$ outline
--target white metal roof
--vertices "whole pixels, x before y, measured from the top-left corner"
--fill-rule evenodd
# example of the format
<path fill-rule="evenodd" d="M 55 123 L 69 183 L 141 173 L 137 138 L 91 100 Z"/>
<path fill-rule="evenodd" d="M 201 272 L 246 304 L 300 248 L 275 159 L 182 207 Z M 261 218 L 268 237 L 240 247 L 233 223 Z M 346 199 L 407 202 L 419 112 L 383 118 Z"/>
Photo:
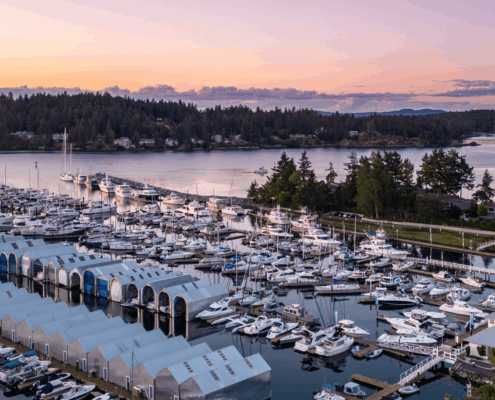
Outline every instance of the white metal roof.
<path fill-rule="evenodd" d="M 125 324 L 121 317 L 114 317 L 116 318 L 107 319 L 74 327 L 64 331 L 58 332 L 66 345 L 68 345 L 77 339 L 86 336 L 99 332 L 108 331 L 112 330 L 116 328 L 124 326 Z"/>
<path fill-rule="evenodd" d="M 79 343 L 79 344 L 86 352 L 90 352 L 99 346 L 119 339 L 137 335 L 145 332 L 144 327 L 139 323 L 134 323 L 132 324 L 127 324 L 124 326 L 117 327 L 105 332 L 97 332 L 93 334 L 87 335 L 76 339 Z"/>
<path fill-rule="evenodd" d="M 24 319 L 30 317 L 50 313 L 48 314 L 52 314 L 68 308 L 68 306 L 65 302 L 53 303 L 53 301 L 45 304 L 41 304 L 34 307 L 27 307 L 29 308 L 22 307 L 18 309 L 12 311 L 8 314 L 14 323 L 17 324 Z"/>
<path fill-rule="evenodd" d="M 42 298 L 33 294 L 33 295 L 19 299 L 15 299 L 11 304 L 2 304 L 2 307 L 0 307 L 0 319 L 2 319 L 9 315 L 10 313 L 18 310 L 22 310 L 26 308 L 35 307 L 39 305 L 47 306 L 49 304 L 53 304 L 53 300 L 50 298 Z"/>
<path fill-rule="evenodd" d="M 75 316 L 61 320 L 55 321 L 42 324 L 41 327 L 49 339 L 56 333 L 66 331 L 76 327 L 80 327 L 81 325 L 85 325 L 91 324 L 95 322 L 107 320 L 108 319 L 102 310 L 97 310 L 99 311 L 94 311 L 87 314 L 83 314 L 78 316 Z"/>
<path fill-rule="evenodd" d="M 115 341 L 107 344 L 98 346 L 97 348 L 105 360 L 109 361 L 119 355 L 130 351 L 134 351 L 147 346 L 151 344 L 155 344 L 161 341 L 166 341 L 167 339 L 166 335 L 159 329 L 154 330 L 138 334 L 134 336 Z"/>
<path fill-rule="evenodd" d="M 193 358 L 197 356 L 209 353 L 211 350 L 209 346 L 205 343 L 199 344 L 161 357 L 146 361 L 141 364 L 154 379 L 158 373 L 167 368 L 179 362 L 185 361 Z"/>
<path fill-rule="evenodd" d="M 85 305 L 74 307 L 68 307 L 67 309 L 57 310 L 52 310 L 54 311 L 27 317 L 26 322 L 29 328 L 33 331 L 43 324 L 47 322 L 54 321 L 80 315 L 87 314 L 90 312 Z"/>
<path fill-rule="evenodd" d="M 130 368 L 135 367 L 144 362 L 155 358 L 162 357 L 162 355 L 170 352 L 179 351 L 191 347 L 182 335 L 176 337 L 172 337 L 158 343 L 142 347 L 138 349 L 129 351 L 120 356 L 126 365 Z"/>

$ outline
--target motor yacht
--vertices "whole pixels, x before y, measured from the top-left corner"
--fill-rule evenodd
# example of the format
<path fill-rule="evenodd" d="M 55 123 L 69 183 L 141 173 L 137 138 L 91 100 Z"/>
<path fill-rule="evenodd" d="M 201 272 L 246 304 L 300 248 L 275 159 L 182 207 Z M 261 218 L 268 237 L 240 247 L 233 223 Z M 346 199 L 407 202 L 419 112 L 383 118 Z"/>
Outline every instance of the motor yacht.
<path fill-rule="evenodd" d="M 185 204 L 185 199 L 184 199 L 176 193 L 172 193 L 169 195 L 164 197 L 162 201 L 167 204 L 176 206 L 180 206 Z"/>
<path fill-rule="evenodd" d="M 320 286 L 316 286 L 315 289 L 315 293 L 320 295 L 325 294 L 338 294 L 339 292 L 343 293 L 354 292 L 361 290 L 360 286 L 356 284 L 345 284 L 342 283 L 338 284 L 333 284 Z"/>
<path fill-rule="evenodd" d="M 415 309 L 408 311 L 403 311 L 402 314 L 408 318 L 411 318 L 422 322 L 427 321 L 431 322 L 431 327 L 441 329 L 444 327 L 454 330 L 458 327 L 457 324 L 450 323 L 446 316 L 443 312 L 429 311 L 421 309 Z"/>
<path fill-rule="evenodd" d="M 341 245 L 341 242 L 337 240 L 331 238 L 329 234 L 325 233 L 322 229 L 316 228 L 309 228 L 307 232 L 303 236 L 303 244 L 309 244 L 325 248 L 333 249 Z"/>
<path fill-rule="evenodd" d="M 440 271 L 437 273 L 433 273 L 433 279 L 436 280 L 448 283 L 452 283 L 456 281 L 455 280 L 453 276 L 449 273 L 446 271 Z"/>
<path fill-rule="evenodd" d="M 403 280 L 402 276 L 398 276 L 388 275 L 389 276 L 384 276 L 382 280 L 380 281 L 379 285 L 390 290 L 396 289 L 403 281 Z"/>
<path fill-rule="evenodd" d="M 385 288 L 380 287 L 376 287 L 374 291 L 367 292 L 361 295 L 362 296 L 367 298 L 371 298 L 382 297 L 387 295 L 387 289 Z"/>
<path fill-rule="evenodd" d="M 271 339 L 270 340 L 274 339 L 291 331 L 298 327 L 298 323 L 297 322 L 289 323 L 285 323 L 281 321 L 279 322 L 275 322 L 270 329 L 270 330 L 267 335 L 267 339 Z"/>
<path fill-rule="evenodd" d="M 105 179 L 102 180 L 99 185 L 100 191 L 108 194 L 112 194 L 115 193 L 116 186 L 112 182 L 108 177 L 108 175 L 105 175 Z"/>
<path fill-rule="evenodd" d="M 398 259 L 403 260 L 410 254 L 406 251 L 398 250 L 394 248 L 384 240 L 380 239 L 373 239 L 364 244 L 364 242 L 360 245 L 360 249 L 369 255 L 387 257 L 394 260 Z"/>
<path fill-rule="evenodd" d="M 153 203 L 159 200 L 159 195 L 153 187 L 150 187 L 146 182 L 141 189 L 135 190 L 132 192 L 131 197 L 134 200 L 141 202 L 149 202 Z"/>
<path fill-rule="evenodd" d="M 294 236 L 291 234 L 286 232 L 283 228 L 275 226 L 270 226 L 268 227 L 263 229 L 262 232 L 270 236 L 276 237 L 279 238 L 291 238 Z"/>
<path fill-rule="evenodd" d="M 394 294 L 388 294 L 384 296 L 378 298 L 378 304 L 389 307 L 408 307 L 415 306 L 421 303 L 422 300 L 418 297 L 414 297 L 403 293 L 396 293 Z"/>
<path fill-rule="evenodd" d="M 255 174 L 264 175 L 268 173 L 268 170 L 262 166 L 256 170 L 254 170 L 254 172 Z"/>
<path fill-rule="evenodd" d="M 255 318 L 246 314 L 247 315 L 242 315 L 236 314 L 225 318 L 221 318 L 212 322 L 212 326 L 220 324 L 224 324 L 224 325 L 226 329 L 238 327 L 243 327 L 248 325 L 254 322 Z"/>
<path fill-rule="evenodd" d="M 467 304 L 465 301 L 458 300 L 451 304 L 442 304 L 439 309 L 442 311 L 447 312 L 453 314 L 468 316 L 478 314 L 483 312 L 478 309 Z"/>
<path fill-rule="evenodd" d="M 437 343 L 437 339 L 426 336 L 422 336 L 417 334 L 411 329 L 397 329 L 397 335 L 384 334 L 377 338 L 378 343 L 393 344 L 405 344 L 428 345 L 432 345 Z"/>
<path fill-rule="evenodd" d="M 359 398 L 364 398 L 367 394 L 360 388 L 359 384 L 353 382 L 349 382 L 342 386 L 336 386 L 336 390 L 345 394 Z"/>
<path fill-rule="evenodd" d="M 282 212 L 280 206 L 281 205 L 277 205 L 276 209 L 272 210 L 267 217 L 269 222 L 273 224 L 282 225 L 289 224 L 290 220 L 286 213 Z"/>
<path fill-rule="evenodd" d="M 179 250 L 175 250 L 177 251 L 174 251 L 170 254 L 162 258 L 166 261 L 182 260 L 194 257 L 195 253 L 191 252 L 187 252 Z"/>
<path fill-rule="evenodd" d="M 216 212 L 220 210 L 224 207 L 226 203 L 226 199 L 222 198 L 214 197 L 210 197 L 206 204 L 207 209 Z"/>
<path fill-rule="evenodd" d="M 11 382 L 17 378 L 21 378 L 32 375 L 35 368 L 42 366 L 48 366 L 52 363 L 49 361 L 40 361 L 36 355 L 31 357 L 21 357 L 13 361 L 11 361 L 3 365 L 0 369 L 0 382 L 7 384 Z"/>
<path fill-rule="evenodd" d="M 122 198 L 130 198 L 132 193 L 132 189 L 130 185 L 126 184 L 116 185 L 115 192 L 116 196 Z"/>
<path fill-rule="evenodd" d="M 338 324 L 344 333 L 345 334 L 351 336 L 361 337 L 369 335 L 369 331 L 366 330 L 355 325 L 355 323 L 351 320 L 343 319 L 345 320 L 340 320 Z"/>
<path fill-rule="evenodd" d="M 265 316 L 261 316 L 256 319 L 256 321 L 249 325 L 244 328 L 244 334 L 252 336 L 265 334 L 269 332 L 272 326 L 276 322 L 281 322 L 281 318 L 269 318 Z"/>
<path fill-rule="evenodd" d="M 384 277 L 384 274 L 382 273 L 377 273 L 375 274 L 369 275 L 365 281 L 365 283 L 369 284 L 378 283 L 382 281 Z M 382 288 L 385 289 L 387 288 Z"/>
<path fill-rule="evenodd" d="M 112 213 L 116 208 L 117 207 L 106 203 L 93 203 L 88 209 L 84 209 L 82 212 L 82 216 L 87 216 L 91 218 L 101 218 L 107 215 Z"/>
<path fill-rule="evenodd" d="M 433 282 L 431 280 L 427 279 L 422 279 L 420 282 L 415 285 L 412 289 L 412 293 L 415 295 L 422 294 L 426 294 L 430 292 L 435 286 Z"/>
<path fill-rule="evenodd" d="M 414 267 L 414 262 L 410 261 L 407 261 L 403 262 L 398 262 L 393 264 L 392 269 L 392 270 L 397 271 L 404 271 Z"/>
<path fill-rule="evenodd" d="M 432 321 L 425 315 L 415 315 L 414 317 L 404 318 L 394 318 L 386 316 L 384 317 L 387 322 L 391 324 L 393 328 L 397 330 L 402 329 L 408 329 L 413 330 L 417 334 L 421 336 L 426 336 L 434 338 L 439 338 L 443 337 L 445 333 L 445 329 L 442 327 L 440 327 Z M 437 327 L 432 326 L 436 325 Z"/>
<path fill-rule="evenodd" d="M 369 264 L 370 268 L 374 268 L 372 269 L 379 268 L 383 268 L 388 266 L 392 264 L 391 260 L 389 258 L 385 257 L 375 260 L 370 262 Z"/>
<path fill-rule="evenodd" d="M 325 338 L 321 344 L 316 346 L 315 354 L 326 357 L 336 356 L 349 350 L 354 343 L 354 339 L 345 335 L 339 337 L 329 337 Z"/>
<path fill-rule="evenodd" d="M 84 398 L 90 394 L 95 388 L 97 386 L 90 384 L 86 385 L 79 385 L 75 386 L 68 391 L 58 396 L 57 395 L 57 400 L 79 400 Z"/>
<path fill-rule="evenodd" d="M 295 343 L 294 350 L 305 353 L 314 348 L 318 345 L 322 344 L 324 340 L 328 337 L 333 336 L 335 330 L 328 328 L 325 330 L 321 330 L 317 328 L 302 327 L 302 338 Z"/>
<path fill-rule="evenodd" d="M 434 288 L 429 293 L 431 297 L 437 297 L 444 296 L 450 293 L 451 289 L 451 287 L 444 282 L 441 282 L 436 284 Z"/>
<path fill-rule="evenodd" d="M 206 320 L 223 316 L 229 314 L 235 313 L 236 309 L 236 308 L 231 306 L 225 305 L 214 305 L 212 304 L 205 310 L 196 315 L 196 317 L 202 319 L 202 320 Z"/>
<path fill-rule="evenodd" d="M 472 276 L 457 278 L 465 285 L 480 289 L 484 287 L 485 286 L 485 282 L 480 278 L 470 275 Z"/>
<path fill-rule="evenodd" d="M 295 220 L 291 220 L 291 224 L 294 229 L 301 230 L 311 228 L 316 228 L 317 226 L 317 216 L 304 214 L 299 218 Z"/>
<path fill-rule="evenodd" d="M 234 216 L 234 217 L 247 215 L 247 211 L 245 210 L 241 207 L 237 205 L 233 205 L 229 206 L 225 206 L 222 210 L 222 215 L 225 215 Z"/>

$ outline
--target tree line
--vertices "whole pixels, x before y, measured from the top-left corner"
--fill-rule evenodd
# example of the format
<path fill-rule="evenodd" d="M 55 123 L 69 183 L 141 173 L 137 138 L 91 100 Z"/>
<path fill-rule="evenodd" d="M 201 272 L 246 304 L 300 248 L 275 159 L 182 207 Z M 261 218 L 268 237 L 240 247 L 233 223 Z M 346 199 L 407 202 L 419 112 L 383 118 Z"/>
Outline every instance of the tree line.
<path fill-rule="evenodd" d="M 269 206 L 277 204 L 294 209 L 305 207 L 311 211 L 326 212 L 334 210 L 343 210 L 356 212 L 378 219 L 389 218 L 433 223 L 448 220 L 458 220 L 461 215 L 461 210 L 450 202 L 448 196 L 457 196 L 465 189 L 475 189 L 473 169 L 455 149 L 446 150 L 436 147 L 431 154 L 425 154 L 414 178 L 415 165 L 407 158 L 403 159 L 397 151 L 374 151 L 368 156 L 357 157 L 356 153 L 351 152 L 345 165 L 346 174 L 341 183 L 336 183 L 337 174 L 330 162 L 325 180 L 318 180 L 305 151 L 297 163 L 283 152 L 264 185 L 260 185 L 255 180 L 249 188 L 248 197 L 257 203 Z M 494 178 L 485 170 L 481 184 L 477 185 L 473 197 L 473 205 L 468 212 L 470 217 L 486 214 L 486 204 L 490 203 L 495 195 L 495 191 L 491 186 Z"/>
<path fill-rule="evenodd" d="M 10 94 L 0 94 L 0 146 L 4 149 L 28 149 L 43 146 L 47 148 L 53 147 L 52 134 L 62 132 L 66 126 L 69 133 L 69 141 L 79 148 L 85 148 L 87 144 L 103 137 L 103 144 L 110 145 L 117 138 L 128 137 L 135 143 L 144 138 L 155 139 L 157 148 L 164 148 L 166 138 L 173 138 L 187 149 L 192 139 L 204 141 L 204 147 L 209 148 L 212 135 L 221 135 L 222 139 L 239 136 L 245 144 L 260 145 L 275 145 L 274 138 L 289 141 L 291 135 L 316 135 L 319 140 L 329 145 L 336 144 L 348 137 L 349 131 L 372 132 L 409 139 L 416 138 L 421 145 L 445 146 L 475 131 L 495 132 L 495 110 L 483 110 L 447 113 L 419 116 L 395 116 L 374 114 L 357 118 L 351 114 L 339 114 L 323 115 L 317 111 L 306 109 L 276 109 L 270 110 L 252 109 L 243 105 L 224 108 L 219 106 L 200 110 L 193 104 L 176 101 L 138 100 L 126 97 L 114 97 L 107 93 L 88 93 L 73 95 L 66 94 L 50 95 L 41 93 L 15 98 Z M 9 134 L 18 131 L 27 131 L 36 133 L 36 140 L 25 141 Z"/>

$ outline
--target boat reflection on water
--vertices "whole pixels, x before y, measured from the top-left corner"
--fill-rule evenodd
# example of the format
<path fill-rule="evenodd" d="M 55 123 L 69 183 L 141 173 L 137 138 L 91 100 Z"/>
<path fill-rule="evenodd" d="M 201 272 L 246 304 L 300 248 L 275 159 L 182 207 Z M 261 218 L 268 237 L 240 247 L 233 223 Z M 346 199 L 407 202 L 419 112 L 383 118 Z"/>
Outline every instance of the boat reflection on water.
<path fill-rule="evenodd" d="M 296 353 L 302 355 L 301 368 L 302 369 L 310 372 L 318 370 L 321 368 L 331 369 L 333 371 L 337 373 L 342 373 L 345 371 L 345 367 L 347 363 L 347 359 L 351 354 L 350 350 L 334 357 L 325 358 L 301 353 Z"/>

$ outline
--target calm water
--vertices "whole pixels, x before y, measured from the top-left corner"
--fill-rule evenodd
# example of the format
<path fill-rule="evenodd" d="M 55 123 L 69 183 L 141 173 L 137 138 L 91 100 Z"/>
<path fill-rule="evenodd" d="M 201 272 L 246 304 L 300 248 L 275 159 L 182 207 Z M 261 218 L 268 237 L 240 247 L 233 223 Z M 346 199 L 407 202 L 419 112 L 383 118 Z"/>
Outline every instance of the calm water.
<path fill-rule="evenodd" d="M 261 184 L 267 179 L 252 172 L 260 167 L 272 168 L 283 150 L 257 150 L 253 151 L 172 152 L 150 153 L 73 153 L 72 173 L 88 174 L 90 172 L 105 172 L 109 174 L 179 191 L 209 195 L 214 192 L 218 195 L 228 195 L 233 180 L 233 191 L 235 196 L 244 197 L 249 186 L 255 179 Z M 62 162 L 61 153 L 0 153 L 0 181 L 4 179 L 4 166 L 7 166 L 7 179 L 10 184 L 27 187 L 29 183 L 29 173 L 31 169 L 31 185 L 36 187 L 35 161 L 40 171 L 40 186 L 49 188 L 53 191 L 74 194 L 74 185 L 61 182 L 58 177 Z M 308 149 L 307 153 L 319 178 L 324 179 L 330 161 L 339 175 L 337 180 L 343 180 L 345 176 L 344 165 L 351 150 L 330 148 L 328 149 Z M 492 156 L 495 146 L 483 146 L 458 148 L 459 154 L 467 156 L 468 164 L 473 165 L 479 182 L 485 169 L 495 176 L 495 167 Z M 417 166 L 421 165 L 421 157 L 432 149 L 413 149 L 398 149 L 403 158 L 408 158 Z M 300 159 L 301 149 L 287 149 L 288 156 Z M 359 149 L 355 152 L 360 156 L 371 154 L 372 149 Z M 84 189 L 79 195 L 84 195 Z"/>

